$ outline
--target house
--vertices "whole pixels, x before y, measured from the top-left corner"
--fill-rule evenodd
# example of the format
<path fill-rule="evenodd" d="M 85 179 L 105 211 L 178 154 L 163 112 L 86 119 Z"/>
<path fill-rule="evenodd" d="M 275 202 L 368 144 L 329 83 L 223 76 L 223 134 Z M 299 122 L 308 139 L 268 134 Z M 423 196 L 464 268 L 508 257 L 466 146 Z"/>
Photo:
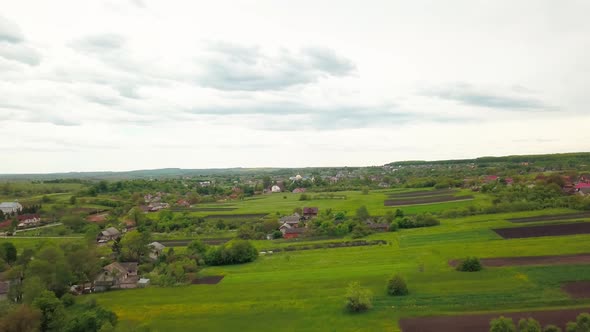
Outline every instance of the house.
<path fill-rule="evenodd" d="M 318 211 L 320 210 L 316 207 L 304 207 L 303 210 L 303 217 L 307 219 L 310 219 L 318 216 Z"/>
<path fill-rule="evenodd" d="M 273 185 L 271 188 L 271 192 L 274 193 L 280 193 L 282 191 L 280 186 L 276 185 Z"/>
<path fill-rule="evenodd" d="M 590 183 L 581 182 L 577 184 L 576 185 L 574 188 L 576 190 L 574 191 L 581 195 L 586 195 L 590 194 Z"/>
<path fill-rule="evenodd" d="M 25 215 L 21 215 L 17 216 L 18 222 L 19 222 L 17 226 L 19 228 L 24 228 L 33 226 L 37 226 L 41 221 L 40 215 L 36 214 L 23 214 Z"/>
<path fill-rule="evenodd" d="M 292 193 L 297 194 L 304 193 L 306 192 L 306 188 L 297 188 L 293 190 Z"/>
<path fill-rule="evenodd" d="M 167 203 L 159 202 L 153 202 L 148 205 L 148 211 L 151 212 L 156 212 L 163 209 L 168 208 L 171 206 Z"/>
<path fill-rule="evenodd" d="M 279 223 L 282 224 L 288 224 L 289 226 L 296 227 L 298 226 L 301 220 L 301 216 L 297 213 L 295 213 L 292 215 L 283 217 L 279 219 Z"/>
<path fill-rule="evenodd" d="M 163 251 L 166 247 L 162 244 L 158 242 L 152 242 L 147 246 L 150 247 L 150 251 L 151 249 L 149 256 L 150 258 L 155 260 L 161 255 Z"/>
<path fill-rule="evenodd" d="M 0 301 L 5 300 L 7 299 L 9 290 L 10 288 L 10 282 L 8 281 L 0 281 Z"/>
<path fill-rule="evenodd" d="M 484 182 L 487 183 L 493 182 L 498 180 L 499 178 L 498 176 L 494 175 L 489 175 L 485 177 Z"/>
<path fill-rule="evenodd" d="M 286 239 L 297 238 L 306 231 L 305 230 L 304 228 L 285 228 L 280 231 L 283 233 L 283 237 Z"/>
<path fill-rule="evenodd" d="M 138 262 L 133 262 L 123 263 L 115 262 L 104 267 L 94 280 L 94 291 L 99 292 L 114 289 L 123 289 L 136 288 L 139 279 L 137 274 L 138 268 Z"/>
<path fill-rule="evenodd" d="M 100 243 L 105 243 L 109 241 L 114 240 L 120 237 L 120 233 L 117 229 L 113 227 L 109 227 L 98 234 L 97 238 L 97 242 Z"/>
<path fill-rule="evenodd" d="M 5 214 L 10 214 L 17 213 L 23 209 L 23 207 L 20 203 L 16 202 L 4 202 L 0 203 L 0 210 Z"/>

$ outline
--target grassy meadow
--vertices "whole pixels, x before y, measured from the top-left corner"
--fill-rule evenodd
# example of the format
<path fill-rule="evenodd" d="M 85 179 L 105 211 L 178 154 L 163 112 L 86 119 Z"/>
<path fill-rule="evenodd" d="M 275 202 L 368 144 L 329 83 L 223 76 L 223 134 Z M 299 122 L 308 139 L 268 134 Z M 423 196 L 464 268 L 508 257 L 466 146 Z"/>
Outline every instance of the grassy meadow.
<path fill-rule="evenodd" d="M 306 330 L 325 331 L 399 331 L 398 320 L 402 317 L 441 314 L 459 314 L 478 311 L 515 311 L 533 308 L 568 307 L 590 305 L 590 300 L 571 299 L 559 287 L 565 281 L 590 279 L 590 265 L 485 268 L 481 272 L 469 273 L 456 271 L 447 264 L 449 260 L 468 256 L 487 257 L 501 257 L 568 254 L 590 252 L 590 235 L 584 235 L 504 240 L 490 229 L 501 227 L 517 227 L 506 218 L 571 212 L 564 208 L 542 211 L 474 216 L 454 219 L 443 219 L 440 226 L 373 234 L 366 238 L 388 240 L 387 245 L 346 248 L 291 251 L 262 256 L 250 264 L 204 268 L 200 273 L 204 275 L 225 275 L 224 279 L 217 285 L 196 285 L 165 288 L 154 287 L 105 293 L 88 296 L 116 312 L 123 324 L 149 324 L 155 331 L 229 331 L 233 330 L 252 331 L 278 329 L 288 331 Z M 298 201 L 299 195 L 288 194 L 272 195 L 230 203 L 236 210 L 219 214 L 232 214 L 289 212 L 300 206 L 317 206 L 321 209 L 331 208 L 335 211 L 347 211 L 351 215 L 361 205 L 365 205 L 373 215 L 380 215 L 393 208 L 382 206 L 389 191 L 364 194 L 348 191 L 346 200 Z M 358 281 L 373 292 L 373 309 L 364 314 L 349 314 L 343 310 L 345 288 L 350 281 Z M 467 201 L 403 207 L 405 213 L 435 211 L 472 204 L 487 204 L 488 198 L 477 193 L 473 201 Z M 395 273 L 402 273 L 408 284 L 411 294 L 402 298 L 386 296 L 386 280 Z M 257 248 L 264 248 L 288 245 L 285 241 L 255 241 Z M 198 215 L 213 214 L 209 211 Z"/>

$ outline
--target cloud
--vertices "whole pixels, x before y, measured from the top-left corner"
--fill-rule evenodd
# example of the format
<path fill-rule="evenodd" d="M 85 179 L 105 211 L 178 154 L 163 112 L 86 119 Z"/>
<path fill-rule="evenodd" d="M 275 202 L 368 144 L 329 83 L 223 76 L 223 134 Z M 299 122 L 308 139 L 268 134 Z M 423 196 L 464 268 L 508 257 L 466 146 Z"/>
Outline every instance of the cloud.
<path fill-rule="evenodd" d="M 1 16 L 0 17 L 0 42 L 17 43 L 24 41 L 24 37 L 18 25 Z"/>
<path fill-rule="evenodd" d="M 232 44 L 216 42 L 217 43 L 209 43 L 206 51 L 207 56 L 199 60 L 203 70 L 197 78 L 198 83 L 203 86 L 223 90 L 238 90 L 247 91 L 270 90 L 279 90 L 297 85 L 313 83 L 324 77 L 340 77 L 350 75 L 354 72 L 356 68 L 353 62 L 336 54 L 333 50 L 322 48 L 308 48 L 294 52 L 284 49 L 279 50 L 277 54 L 267 54 L 257 47 L 249 47 Z"/>
<path fill-rule="evenodd" d="M 504 89 L 501 91 L 495 91 L 485 90 L 466 83 L 459 83 L 443 87 L 427 89 L 422 92 L 423 95 L 459 102 L 463 104 L 496 109 L 517 110 L 548 110 L 552 108 L 539 99 L 532 97 L 527 89 L 519 86 L 514 87 L 510 89 Z"/>
<path fill-rule="evenodd" d="M 76 50 L 81 52 L 94 54 L 101 55 L 105 52 L 119 51 L 124 46 L 125 40 L 123 36 L 116 34 L 106 33 L 102 34 L 93 35 L 78 39 L 71 43 L 70 46 Z"/>
<path fill-rule="evenodd" d="M 0 43 L 0 56 L 6 59 L 20 62 L 28 65 L 35 66 L 39 65 L 41 61 L 41 56 L 39 52 L 32 48 L 28 46 L 21 44 Z"/>

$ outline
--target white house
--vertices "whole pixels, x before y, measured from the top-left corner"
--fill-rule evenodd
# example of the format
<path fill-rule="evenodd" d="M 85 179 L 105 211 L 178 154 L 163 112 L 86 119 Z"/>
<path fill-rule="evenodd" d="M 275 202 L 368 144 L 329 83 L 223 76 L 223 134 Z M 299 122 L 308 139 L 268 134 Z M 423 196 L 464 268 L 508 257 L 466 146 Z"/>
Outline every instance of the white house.
<path fill-rule="evenodd" d="M 23 207 L 20 203 L 16 202 L 3 202 L 1 203 L 0 204 L 0 210 L 5 214 L 17 213 L 23 209 Z"/>
<path fill-rule="evenodd" d="M 281 188 L 277 185 L 273 185 L 271 188 L 271 192 L 275 193 L 279 193 L 281 192 Z"/>

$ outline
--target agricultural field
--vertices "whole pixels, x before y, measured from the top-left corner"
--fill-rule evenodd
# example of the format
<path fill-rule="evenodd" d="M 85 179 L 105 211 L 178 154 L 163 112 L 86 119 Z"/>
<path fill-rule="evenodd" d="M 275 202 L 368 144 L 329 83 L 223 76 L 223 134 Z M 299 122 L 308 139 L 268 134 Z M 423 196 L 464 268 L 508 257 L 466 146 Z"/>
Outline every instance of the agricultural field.
<path fill-rule="evenodd" d="M 254 262 L 249 264 L 204 268 L 200 276 L 225 276 L 218 284 L 208 283 L 168 288 L 153 287 L 88 296 L 115 312 L 125 324 L 148 323 L 155 330 L 191 331 L 197 329 L 212 331 L 236 330 L 255 331 L 264 330 L 270 326 L 280 326 L 284 330 L 344 331 L 379 330 L 400 331 L 400 319 L 415 319 L 425 316 L 462 316 L 468 314 L 483 314 L 490 317 L 509 312 L 549 310 L 568 308 L 580 311 L 590 307 L 590 298 L 572 298 L 564 288 L 567 283 L 590 280 L 590 265 L 574 260 L 564 265 L 547 264 L 541 259 L 540 264 L 528 265 L 485 266 L 486 259 L 526 256 L 582 255 L 590 253 L 590 234 L 562 236 L 504 239 L 492 229 L 515 226 L 508 219 L 574 212 L 564 208 L 543 211 L 482 215 L 452 219 L 443 219 L 440 226 L 369 235 L 365 240 L 385 240 L 386 244 L 367 246 L 286 251 L 261 256 Z M 358 281 L 373 292 L 373 309 L 363 314 L 348 314 L 343 309 L 345 288 L 350 281 Z M 403 274 L 411 293 L 404 297 L 386 296 L 385 287 L 387 279 L 396 273 Z M 484 268 L 481 272 L 457 272 L 448 262 L 474 255 L 483 259 Z M 235 213 L 257 212 L 254 207 L 241 207 Z M 406 324 L 405 332 L 420 331 Z M 264 248 L 263 243 L 273 241 L 256 241 L 257 248 Z M 284 208 L 297 204 L 286 199 Z M 280 203 L 282 198 L 269 197 Z M 298 245 L 307 245 L 303 240 Z"/>

